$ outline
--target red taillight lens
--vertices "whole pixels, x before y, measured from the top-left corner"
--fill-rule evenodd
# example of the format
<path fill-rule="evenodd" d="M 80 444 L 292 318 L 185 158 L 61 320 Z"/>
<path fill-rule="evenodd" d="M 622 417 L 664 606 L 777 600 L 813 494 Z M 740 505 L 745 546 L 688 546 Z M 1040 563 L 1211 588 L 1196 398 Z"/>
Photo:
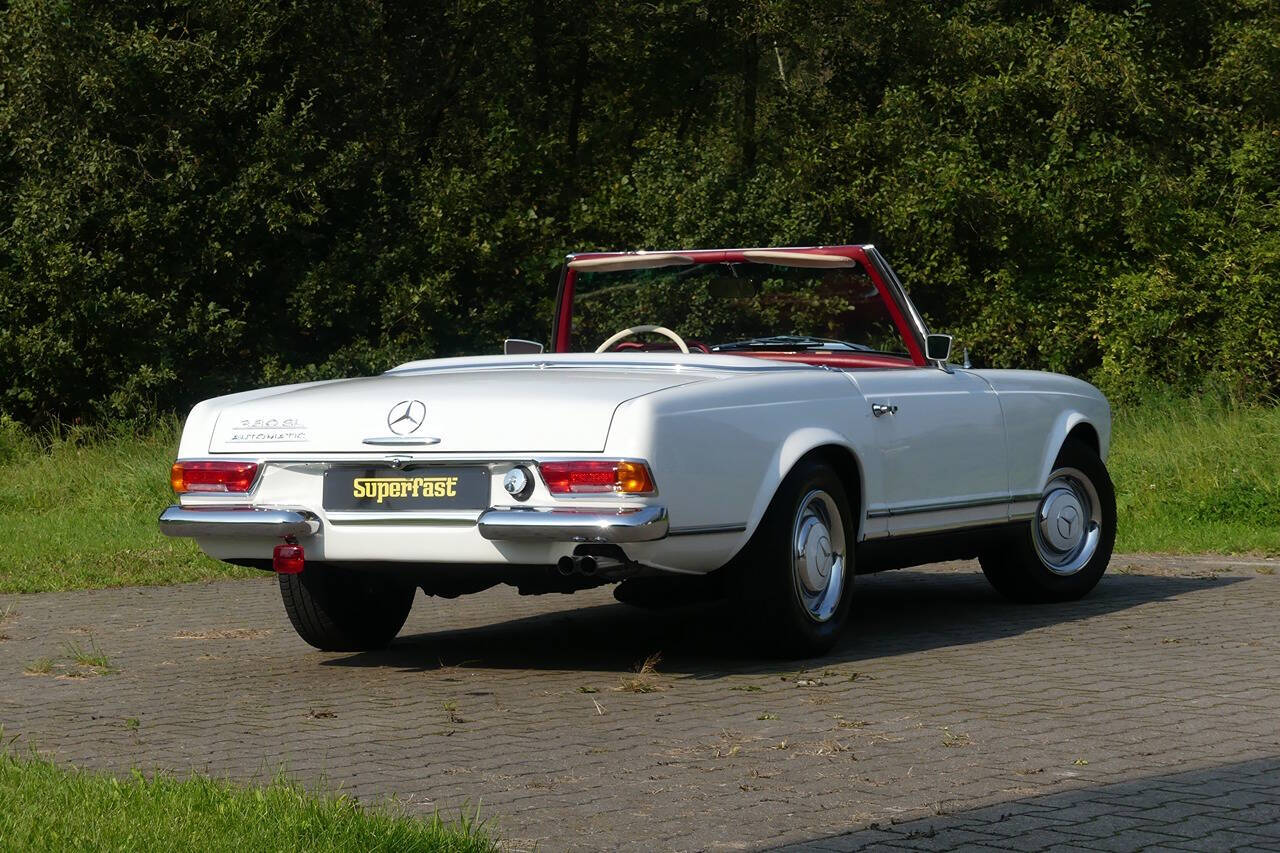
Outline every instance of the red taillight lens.
<path fill-rule="evenodd" d="M 642 462 L 585 460 L 583 461 L 549 462 L 539 463 L 539 469 L 551 494 L 582 494 L 605 493 L 650 494 L 657 490 L 647 464 Z"/>
<path fill-rule="evenodd" d="M 212 493 L 243 493 L 249 491 L 255 479 L 258 467 L 256 463 L 223 461 L 180 461 L 173 464 L 171 471 L 171 486 L 176 493 L 191 493 L 195 492 Z"/>
<path fill-rule="evenodd" d="M 282 574 L 297 574 L 303 572 L 305 565 L 305 554 L 302 546 L 294 544 L 282 544 L 274 546 L 273 555 L 273 571 Z"/>

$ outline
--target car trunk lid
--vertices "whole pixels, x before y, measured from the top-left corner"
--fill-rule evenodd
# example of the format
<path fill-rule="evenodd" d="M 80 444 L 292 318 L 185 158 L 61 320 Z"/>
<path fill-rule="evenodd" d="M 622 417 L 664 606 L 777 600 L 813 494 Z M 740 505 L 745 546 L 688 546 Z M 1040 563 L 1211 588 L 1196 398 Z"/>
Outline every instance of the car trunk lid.
<path fill-rule="evenodd" d="M 465 453 L 602 452 L 614 412 L 621 402 L 660 390 L 716 377 L 714 372 L 620 366 L 559 368 L 545 363 L 495 367 L 399 370 L 373 377 L 337 381 L 290 390 L 229 406 L 218 416 L 209 447 L 210 453 L 370 453 L 402 447 L 416 452 Z"/>

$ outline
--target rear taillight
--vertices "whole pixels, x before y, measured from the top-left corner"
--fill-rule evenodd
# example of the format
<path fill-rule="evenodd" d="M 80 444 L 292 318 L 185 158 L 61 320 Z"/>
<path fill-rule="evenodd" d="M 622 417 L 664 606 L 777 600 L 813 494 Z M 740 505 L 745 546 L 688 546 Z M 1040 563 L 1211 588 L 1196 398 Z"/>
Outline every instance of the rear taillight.
<path fill-rule="evenodd" d="M 301 545 L 284 543 L 275 546 L 273 552 L 273 570 L 280 574 L 299 574 L 305 569 L 305 554 Z"/>
<path fill-rule="evenodd" d="M 258 464 L 249 462 L 215 461 L 180 461 L 174 463 L 171 469 L 171 486 L 176 493 L 241 493 L 248 492 L 256 477 Z"/>
<path fill-rule="evenodd" d="M 656 487 L 647 464 L 642 462 L 622 461 L 585 460 L 579 461 L 540 462 L 538 468 L 551 494 L 599 494 L 618 493 L 644 495 L 656 493 Z"/>

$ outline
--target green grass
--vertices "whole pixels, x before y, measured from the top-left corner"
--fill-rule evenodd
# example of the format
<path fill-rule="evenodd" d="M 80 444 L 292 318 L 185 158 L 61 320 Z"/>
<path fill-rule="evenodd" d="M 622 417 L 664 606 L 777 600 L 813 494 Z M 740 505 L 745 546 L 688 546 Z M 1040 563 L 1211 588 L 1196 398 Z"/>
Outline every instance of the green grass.
<path fill-rule="evenodd" d="M 79 429 L 37 439 L 23 433 L 10 422 L 0 421 L 0 576 L 0 592 L 29 592 L 128 585 L 154 585 L 215 578 L 255 576 L 255 571 L 229 566 L 204 556 L 190 540 L 167 539 L 157 532 L 156 518 L 172 500 L 167 474 L 178 444 L 177 423 L 166 423 L 141 435 L 124 431 L 106 434 Z"/>
<path fill-rule="evenodd" d="M 1235 406 L 1225 402 L 1167 396 L 1151 398 L 1131 408 L 1116 406 L 1113 444 L 1109 464 L 1116 487 L 1119 516 L 1117 550 L 1129 551 L 1248 553 L 1280 554 L 1280 406 Z"/>
<path fill-rule="evenodd" d="M 168 488 L 168 469 L 178 443 L 178 426 L 171 421 L 144 433 L 71 431 L 38 440 L 0 419 L 0 570 L 0 592 L 25 592 L 256 576 L 253 570 L 232 567 L 203 556 L 191 541 L 166 539 L 157 532 L 156 516 L 173 499 Z M 1210 400 L 1156 396 L 1134 406 L 1117 405 L 1110 467 L 1116 484 L 1120 516 L 1117 548 L 1123 551 L 1280 553 L 1280 407 L 1238 407 Z"/>
<path fill-rule="evenodd" d="M 496 851 L 496 845 L 473 820 L 447 824 L 439 818 L 415 819 L 383 810 L 365 808 L 348 797 L 310 794 L 295 784 L 282 780 L 263 787 L 247 788 L 199 776 L 181 780 L 162 775 L 147 779 L 137 772 L 126 779 L 62 768 L 42 759 L 0 755 L 0 850 L 119 850 L 142 851 L 195 850 L 331 851 L 366 850 L 395 851 Z"/>

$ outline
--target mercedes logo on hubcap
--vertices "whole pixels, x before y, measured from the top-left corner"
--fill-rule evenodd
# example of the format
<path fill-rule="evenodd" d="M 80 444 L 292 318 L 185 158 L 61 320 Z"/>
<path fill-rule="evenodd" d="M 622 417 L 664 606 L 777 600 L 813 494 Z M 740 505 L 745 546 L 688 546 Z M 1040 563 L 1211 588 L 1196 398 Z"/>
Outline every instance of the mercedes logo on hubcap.
<path fill-rule="evenodd" d="M 425 420 L 426 413 L 425 404 L 416 399 L 401 401 L 392 407 L 387 418 L 387 425 L 391 432 L 397 435 L 408 435 L 418 430 Z"/>
<path fill-rule="evenodd" d="M 1075 522 L 1077 518 L 1077 513 L 1073 507 L 1068 506 L 1062 512 L 1059 518 L 1058 528 L 1060 534 L 1065 538 L 1070 538 L 1073 532 Z"/>

